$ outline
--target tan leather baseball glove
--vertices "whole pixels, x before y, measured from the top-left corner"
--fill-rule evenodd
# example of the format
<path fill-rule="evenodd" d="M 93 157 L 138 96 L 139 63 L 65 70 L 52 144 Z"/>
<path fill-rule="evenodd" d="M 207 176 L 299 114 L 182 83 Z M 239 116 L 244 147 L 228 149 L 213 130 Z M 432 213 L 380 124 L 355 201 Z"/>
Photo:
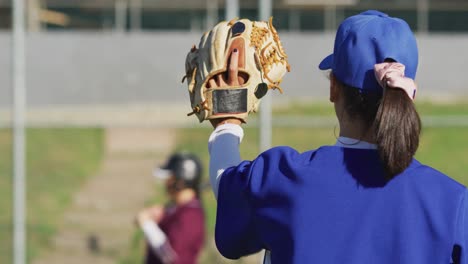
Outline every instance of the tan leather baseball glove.
<path fill-rule="evenodd" d="M 234 20 L 217 24 L 213 29 L 202 36 L 198 49 L 194 44 L 186 58 L 186 74 L 183 80 L 187 80 L 192 111 L 188 115 L 196 115 L 200 121 L 222 118 L 237 118 L 245 122 L 249 113 L 257 111 L 260 99 L 266 94 L 269 89 L 278 89 L 282 94 L 282 90 L 279 86 L 285 73 L 290 71 L 290 66 L 276 30 L 272 24 L 272 17 L 269 22 L 261 21 L 251 21 L 247 19 Z M 238 52 L 238 81 L 238 85 L 228 86 L 223 80 L 229 79 L 229 62 L 232 52 Z"/>

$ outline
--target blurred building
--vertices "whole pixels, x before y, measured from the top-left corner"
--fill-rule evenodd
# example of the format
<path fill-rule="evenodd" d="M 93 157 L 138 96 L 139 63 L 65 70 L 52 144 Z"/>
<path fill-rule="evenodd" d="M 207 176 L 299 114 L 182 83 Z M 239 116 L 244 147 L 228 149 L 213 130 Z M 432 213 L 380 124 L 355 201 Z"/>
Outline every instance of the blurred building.
<path fill-rule="evenodd" d="M 26 0 L 28 4 L 28 23 L 30 30 L 105 30 L 109 29 L 130 30 L 199 31 L 211 26 L 216 21 L 225 19 L 225 0 Z M 314 31 L 333 30 L 343 18 L 366 9 L 377 9 L 385 11 L 391 15 L 404 18 L 415 31 L 444 32 L 468 32 L 468 0 L 273 0 L 273 13 L 276 27 L 281 30 L 292 31 Z M 257 19 L 258 13 L 258 1 L 252 0 L 239 0 L 240 16 L 252 19 Z M 0 0 L 0 28 L 5 29 L 9 28 L 11 23 L 11 0 Z"/>

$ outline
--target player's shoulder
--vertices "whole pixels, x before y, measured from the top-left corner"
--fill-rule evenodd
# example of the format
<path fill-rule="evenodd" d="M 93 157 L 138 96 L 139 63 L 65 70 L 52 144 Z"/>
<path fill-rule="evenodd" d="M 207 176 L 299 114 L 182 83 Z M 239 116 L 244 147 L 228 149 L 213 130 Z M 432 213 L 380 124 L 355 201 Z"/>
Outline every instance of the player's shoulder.
<path fill-rule="evenodd" d="M 317 151 L 316 149 L 310 150 L 304 152 L 300 152 L 297 150 L 289 146 L 276 146 L 260 154 L 260 155 L 263 159 L 274 160 L 292 160 L 299 161 L 305 159 L 310 159 L 311 155 L 312 155 Z"/>
<path fill-rule="evenodd" d="M 292 155 L 296 155 L 300 153 L 295 149 L 289 146 L 275 146 L 277 147 L 273 147 L 263 152 L 261 155 L 266 156 L 273 156 Z"/>
<path fill-rule="evenodd" d="M 197 213 L 204 210 L 203 209 L 201 202 L 198 198 L 195 198 L 190 201 L 179 207 L 179 211 L 186 213 Z"/>
<path fill-rule="evenodd" d="M 303 152 L 301 152 L 289 146 L 280 146 L 274 147 L 260 154 L 260 157 L 271 159 L 279 159 L 286 160 L 290 159 L 299 162 L 303 161 L 306 162 L 310 162 L 317 159 L 326 159 L 339 156 L 340 152 L 341 152 L 340 148 L 324 145 L 326 146 L 321 146 L 317 148 L 308 150 Z"/>
<path fill-rule="evenodd" d="M 203 219 L 204 217 L 204 211 L 200 201 L 197 199 L 195 199 L 179 207 L 178 212 L 178 216 L 179 218 L 183 218 L 189 221 L 191 221 L 195 219 Z"/>
<path fill-rule="evenodd" d="M 466 192 L 466 187 L 462 184 L 458 182 L 448 175 L 442 172 L 437 169 L 425 164 L 421 163 L 417 160 L 413 160 L 413 161 L 409 168 L 405 173 L 410 174 L 412 179 L 416 180 L 416 183 L 420 183 L 420 181 L 423 181 L 427 187 L 434 186 L 432 187 L 437 188 L 444 187 L 451 192 L 463 193 Z"/>

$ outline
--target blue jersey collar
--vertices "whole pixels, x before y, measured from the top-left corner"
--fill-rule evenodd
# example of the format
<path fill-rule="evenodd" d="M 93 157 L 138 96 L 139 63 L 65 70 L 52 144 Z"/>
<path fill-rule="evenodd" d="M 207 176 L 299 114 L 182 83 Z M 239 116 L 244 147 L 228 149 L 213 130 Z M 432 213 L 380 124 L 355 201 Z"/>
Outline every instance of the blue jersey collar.
<path fill-rule="evenodd" d="M 356 139 L 345 137 L 340 136 L 335 144 L 335 146 L 347 148 L 364 149 L 377 149 L 377 146 L 374 144 Z"/>

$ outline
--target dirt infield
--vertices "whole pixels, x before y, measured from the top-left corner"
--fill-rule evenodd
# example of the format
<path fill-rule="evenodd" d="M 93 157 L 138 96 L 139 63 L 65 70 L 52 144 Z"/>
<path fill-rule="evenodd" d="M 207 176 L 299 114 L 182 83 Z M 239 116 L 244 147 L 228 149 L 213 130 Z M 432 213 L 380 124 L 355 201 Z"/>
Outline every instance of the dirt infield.
<path fill-rule="evenodd" d="M 75 196 L 71 205 L 64 215 L 58 232 L 52 241 L 52 248 L 34 260 L 32 264 L 75 264 L 90 263 L 99 264 L 116 263 L 128 247 L 132 235 L 135 229 L 133 220 L 136 213 L 153 194 L 154 181 L 150 174 L 154 165 L 162 160 L 172 149 L 175 138 L 173 131 L 162 129 L 138 129 L 122 128 L 120 129 L 107 129 L 106 134 L 106 152 L 100 171 L 85 184 Z"/>

